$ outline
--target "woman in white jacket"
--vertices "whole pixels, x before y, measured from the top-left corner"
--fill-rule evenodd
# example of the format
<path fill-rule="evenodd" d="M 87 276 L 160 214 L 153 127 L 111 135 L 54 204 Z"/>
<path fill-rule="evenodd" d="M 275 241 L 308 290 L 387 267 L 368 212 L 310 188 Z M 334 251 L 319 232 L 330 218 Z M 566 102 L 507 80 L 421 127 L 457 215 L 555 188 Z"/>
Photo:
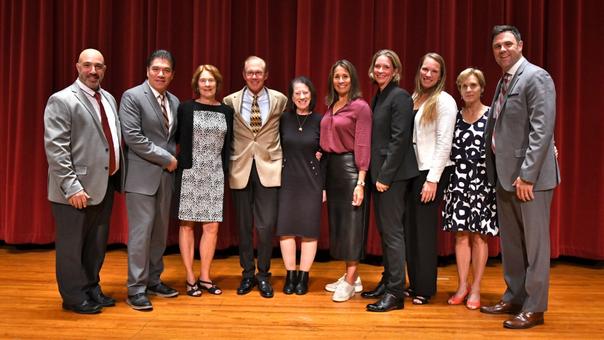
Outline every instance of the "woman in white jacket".
<path fill-rule="evenodd" d="M 415 114 L 413 139 L 420 175 L 412 180 L 408 203 L 405 227 L 406 250 L 409 280 L 409 286 L 404 295 L 414 298 L 412 304 L 426 304 L 436 292 L 437 266 L 437 228 L 440 204 L 443 197 L 443 191 L 447 187 L 453 163 L 450 158 L 457 108 L 456 103 L 452 96 L 444 91 L 446 69 L 444 60 L 438 53 L 428 53 L 421 58 L 419 67 L 416 73 L 413 97 Z"/>

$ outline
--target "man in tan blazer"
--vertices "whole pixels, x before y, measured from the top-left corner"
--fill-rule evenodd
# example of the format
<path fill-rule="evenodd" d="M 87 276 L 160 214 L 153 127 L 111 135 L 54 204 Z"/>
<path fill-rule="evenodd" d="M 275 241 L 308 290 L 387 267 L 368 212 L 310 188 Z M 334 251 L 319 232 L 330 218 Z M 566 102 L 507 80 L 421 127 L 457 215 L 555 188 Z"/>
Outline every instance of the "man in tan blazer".
<path fill-rule="evenodd" d="M 239 228 L 239 248 L 240 264 L 243 268 L 241 285 L 236 292 L 240 295 L 248 294 L 257 283 L 262 297 L 269 298 L 273 297 L 273 289 L 270 283 L 270 260 L 272 252 L 272 240 L 277 217 L 278 189 L 281 183 L 282 153 L 279 134 L 279 121 L 288 99 L 281 93 L 267 88 L 263 85 L 268 77 L 265 61 L 255 56 L 249 56 L 244 63 L 243 75 L 246 85 L 243 89 L 224 98 L 224 103 L 234 108 L 233 136 L 229 180 Z M 257 228 L 258 240 L 257 248 L 258 258 L 258 272 L 254 279 L 255 267 L 253 249 L 253 224 Z"/>

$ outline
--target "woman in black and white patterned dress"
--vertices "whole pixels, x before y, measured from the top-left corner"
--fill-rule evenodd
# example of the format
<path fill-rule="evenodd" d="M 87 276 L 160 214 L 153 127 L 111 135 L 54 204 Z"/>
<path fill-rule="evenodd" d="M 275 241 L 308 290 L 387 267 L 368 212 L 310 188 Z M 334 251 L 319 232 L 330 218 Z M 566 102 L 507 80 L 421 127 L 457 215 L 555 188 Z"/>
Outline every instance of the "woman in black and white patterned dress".
<path fill-rule="evenodd" d="M 222 82 L 222 77 L 218 69 L 211 65 L 200 65 L 194 73 L 191 86 L 199 98 L 181 103 L 178 109 L 178 126 L 177 139 L 180 146 L 177 182 L 178 198 L 178 217 L 180 221 L 179 242 L 182 260 L 186 271 L 186 291 L 189 296 L 200 297 L 203 289 L 214 295 L 223 293 L 210 279 L 210 268 L 217 242 L 218 224 L 223 220 L 224 190 L 225 175 L 228 170 L 228 164 L 232 127 L 233 109 L 216 100 L 216 94 Z M 193 271 L 194 253 L 194 225 L 201 222 L 203 232 L 199 246 L 201 262 L 200 277 L 196 277 Z"/>
<path fill-rule="evenodd" d="M 495 187 L 488 183 L 485 160 L 486 156 L 484 134 L 490 109 L 480 101 L 485 85 L 485 78 L 480 70 L 469 68 L 460 73 L 457 79 L 457 84 L 465 105 L 458 113 L 453 142 L 451 157 L 455 164 L 449 185 L 445 193 L 445 207 L 443 211 L 443 230 L 456 232 L 456 257 L 459 279 L 457 292 L 449 298 L 448 303 L 453 305 L 462 304 L 466 299 L 466 308 L 477 310 L 480 306 L 480 283 L 488 256 L 487 236 L 494 236 L 498 234 Z M 472 266 L 474 280 L 470 285 L 468 278 L 470 262 Z"/>

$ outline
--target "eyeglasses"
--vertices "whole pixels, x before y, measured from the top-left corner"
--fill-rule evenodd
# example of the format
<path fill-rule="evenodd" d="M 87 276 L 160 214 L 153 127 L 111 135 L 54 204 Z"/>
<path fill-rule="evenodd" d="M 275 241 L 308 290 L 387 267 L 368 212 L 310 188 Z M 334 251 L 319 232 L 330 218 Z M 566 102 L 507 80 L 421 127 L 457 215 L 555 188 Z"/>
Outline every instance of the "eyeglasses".
<path fill-rule="evenodd" d="M 87 62 L 79 64 L 85 69 L 90 69 L 94 68 L 96 70 L 103 70 L 106 66 L 106 65 L 101 63 L 97 63 L 93 64 L 93 63 L 92 63 Z"/>
<path fill-rule="evenodd" d="M 246 77 L 250 77 L 250 78 L 254 76 L 258 77 L 262 77 L 264 75 L 264 71 L 246 71 L 245 73 Z"/>
<path fill-rule="evenodd" d="M 212 84 L 216 83 L 216 80 L 212 78 L 199 78 L 199 83 L 205 84 L 206 83 Z"/>

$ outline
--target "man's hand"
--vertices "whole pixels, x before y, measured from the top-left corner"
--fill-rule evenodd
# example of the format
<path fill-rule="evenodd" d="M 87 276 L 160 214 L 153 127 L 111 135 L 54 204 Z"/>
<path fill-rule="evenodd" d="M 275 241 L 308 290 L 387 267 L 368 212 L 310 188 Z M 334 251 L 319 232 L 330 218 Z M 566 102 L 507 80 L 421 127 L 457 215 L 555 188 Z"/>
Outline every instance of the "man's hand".
<path fill-rule="evenodd" d="M 518 198 L 519 199 L 524 202 L 526 202 L 530 201 L 534 199 L 533 186 L 533 184 L 525 181 L 519 177 L 513 182 L 513 186 L 515 186 L 516 190 L 516 194 Z"/>
<path fill-rule="evenodd" d="M 168 172 L 173 172 L 177 167 L 178 163 L 176 158 L 172 156 L 172 158 L 170 162 L 165 168 Z"/>
<path fill-rule="evenodd" d="M 78 209 L 82 209 L 87 207 L 87 201 L 90 197 L 83 189 L 75 194 L 68 198 L 69 203 L 74 207 Z"/>

